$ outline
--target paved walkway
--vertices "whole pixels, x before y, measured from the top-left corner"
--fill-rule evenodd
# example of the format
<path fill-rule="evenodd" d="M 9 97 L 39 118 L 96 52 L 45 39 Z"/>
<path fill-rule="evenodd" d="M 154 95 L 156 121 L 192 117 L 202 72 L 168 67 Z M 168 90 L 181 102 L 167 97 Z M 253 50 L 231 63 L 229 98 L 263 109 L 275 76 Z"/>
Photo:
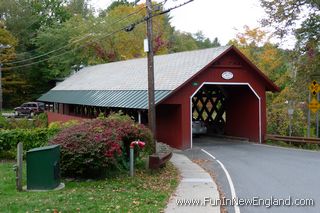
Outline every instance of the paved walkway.
<path fill-rule="evenodd" d="M 208 212 L 213 213 L 220 213 L 220 207 L 210 205 L 210 198 L 212 201 L 219 198 L 219 195 L 216 184 L 213 181 L 210 175 L 201 168 L 201 167 L 194 163 L 185 156 L 181 154 L 174 153 L 171 161 L 179 170 L 181 174 L 181 181 L 172 197 L 171 197 L 166 209 L 165 210 L 166 213 L 172 213 L 170 212 L 179 213 L 186 213 L 190 212 L 195 213 L 204 213 Z M 177 205 L 177 200 L 183 200 L 183 199 L 191 201 L 197 199 L 202 202 L 207 199 L 207 205 L 201 205 L 195 206 L 187 205 L 183 206 Z"/>

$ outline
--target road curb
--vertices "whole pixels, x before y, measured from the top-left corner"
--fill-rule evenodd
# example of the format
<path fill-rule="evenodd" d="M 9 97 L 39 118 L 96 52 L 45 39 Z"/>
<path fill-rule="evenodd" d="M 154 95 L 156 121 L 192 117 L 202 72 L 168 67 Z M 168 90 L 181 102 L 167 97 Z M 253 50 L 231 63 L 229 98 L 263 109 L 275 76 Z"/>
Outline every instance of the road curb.
<path fill-rule="evenodd" d="M 212 200 L 219 200 L 219 195 L 216 184 L 208 173 L 198 165 L 194 163 L 188 158 L 182 154 L 174 153 L 170 161 L 177 167 L 180 172 L 181 176 L 181 181 L 178 186 L 175 192 L 171 197 L 164 212 L 168 213 L 177 212 L 186 213 L 190 212 L 205 213 L 207 212 L 220 213 L 220 206 L 212 206 L 208 201 L 207 205 L 187 205 L 183 206 L 177 205 L 177 200 L 199 200 L 203 202 L 205 198 Z"/>

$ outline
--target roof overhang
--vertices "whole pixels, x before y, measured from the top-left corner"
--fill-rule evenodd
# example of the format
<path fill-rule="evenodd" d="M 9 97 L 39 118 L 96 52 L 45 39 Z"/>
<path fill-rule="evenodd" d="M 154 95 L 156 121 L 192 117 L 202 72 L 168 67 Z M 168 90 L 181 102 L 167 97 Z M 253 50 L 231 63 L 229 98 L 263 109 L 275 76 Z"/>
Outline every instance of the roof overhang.
<path fill-rule="evenodd" d="M 38 100 L 44 102 L 52 102 L 70 104 L 82 105 L 103 107 L 118 108 L 144 109 L 148 109 L 148 94 L 147 90 L 51 90 L 41 96 Z M 155 100 L 156 104 L 161 101 L 172 92 L 169 90 L 155 90 Z"/>

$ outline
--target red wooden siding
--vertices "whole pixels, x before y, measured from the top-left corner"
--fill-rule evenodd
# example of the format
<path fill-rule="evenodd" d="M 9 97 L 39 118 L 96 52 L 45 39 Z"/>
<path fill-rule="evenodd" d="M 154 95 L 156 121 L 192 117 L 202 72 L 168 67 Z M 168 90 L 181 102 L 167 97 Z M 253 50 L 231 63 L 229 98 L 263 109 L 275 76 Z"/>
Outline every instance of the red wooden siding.
<path fill-rule="evenodd" d="M 182 136 L 181 128 L 182 124 L 181 113 L 181 105 L 162 104 L 158 106 L 157 107 L 157 140 L 161 142 L 164 142 L 173 146 L 174 147 L 179 147 L 181 142 Z"/>
<path fill-rule="evenodd" d="M 181 105 L 181 127 L 182 137 L 178 147 L 176 142 L 172 143 L 169 141 L 166 142 L 173 147 L 183 149 L 190 148 L 191 136 L 191 123 L 190 98 L 194 92 L 200 88 L 202 83 L 207 82 L 225 83 L 224 88 L 228 88 L 228 85 L 233 84 L 249 84 L 261 99 L 261 118 L 262 138 L 264 138 L 266 127 L 265 93 L 266 89 L 266 81 L 234 51 L 232 49 L 212 65 L 199 73 L 188 82 L 175 91 L 170 97 L 164 100 L 161 104 L 172 104 Z M 227 121 L 226 130 L 230 135 L 246 137 L 253 141 L 258 142 L 259 140 L 259 104 L 258 99 L 248 86 L 238 86 L 227 89 L 230 97 L 230 101 L 227 105 Z M 224 80 L 221 76 L 224 71 L 231 71 L 235 77 L 229 80 Z M 157 129 L 161 130 L 165 124 L 161 122 L 161 118 L 158 117 L 159 120 Z M 166 121 L 166 124 L 174 121 L 175 117 L 171 114 Z M 159 138 L 163 138 L 162 132 L 159 131 L 157 135 Z M 193 86 L 193 82 L 197 82 L 198 86 Z"/>
<path fill-rule="evenodd" d="M 78 120 L 80 121 L 84 119 L 85 118 L 83 118 L 76 116 L 69 115 L 57 113 L 55 112 L 51 112 L 47 111 L 48 121 L 49 124 L 53 122 L 59 121 L 62 122 L 66 122 L 70 120 Z"/>

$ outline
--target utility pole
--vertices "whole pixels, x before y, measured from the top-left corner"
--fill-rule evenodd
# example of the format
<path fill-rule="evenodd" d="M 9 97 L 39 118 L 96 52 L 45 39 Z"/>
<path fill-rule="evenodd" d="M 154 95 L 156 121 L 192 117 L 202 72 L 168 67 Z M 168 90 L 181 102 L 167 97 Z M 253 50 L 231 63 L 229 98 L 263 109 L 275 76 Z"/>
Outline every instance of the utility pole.
<path fill-rule="evenodd" d="M 2 64 L 0 60 L 0 115 L 2 115 L 3 97 L 2 82 Z M 12 48 L 11 47 L 10 45 L 6 45 L 0 44 L 0 53 L 2 49 Z"/>
<path fill-rule="evenodd" d="M 148 118 L 149 127 L 153 134 L 154 140 L 155 141 L 156 137 L 156 117 L 155 104 L 155 100 L 154 89 L 155 91 L 154 82 L 154 62 L 153 41 L 153 36 L 152 15 L 152 4 L 151 0 L 146 0 L 147 18 L 147 35 L 148 51 L 147 55 L 148 61 L 147 65 L 148 67 L 148 99 L 149 103 Z M 155 147 L 155 143 L 154 141 L 154 149 Z"/>

